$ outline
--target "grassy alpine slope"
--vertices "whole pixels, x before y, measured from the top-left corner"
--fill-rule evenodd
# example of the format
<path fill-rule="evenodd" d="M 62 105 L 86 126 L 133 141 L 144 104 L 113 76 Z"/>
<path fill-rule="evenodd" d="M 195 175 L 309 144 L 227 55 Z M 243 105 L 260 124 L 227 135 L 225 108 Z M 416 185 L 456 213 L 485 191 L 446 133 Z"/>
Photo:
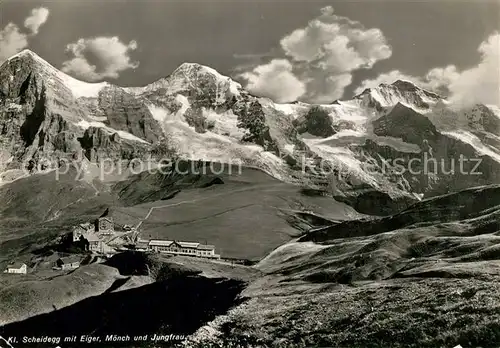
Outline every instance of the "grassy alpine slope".
<path fill-rule="evenodd" d="M 465 347 L 498 347 L 500 343 L 500 306 L 498 302 L 500 273 L 500 237 L 498 185 L 469 190 L 420 202 L 401 214 L 407 221 L 398 225 L 384 224 L 385 219 L 348 222 L 326 229 L 320 229 L 303 237 L 304 242 L 294 241 L 278 248 L 255 267 L 266 275 L 248 285 L 241 296 L 247 299 L 245 303 L 233 309 L 224 317 L 211 323 L 192 336 L 189 346 L 211 346 L 224 347 L 236 343 L 251 347 L 299 347 L 322 346 L 345 347 L 453 347 L 459 344 Z M 357 226 L 355 236 L 351 237 L 344 234 L 345 226 Z M 402 219 L 397 214 L 389 219 Z M 449 211 L 457 211 L 455 215 L 448 215 Z"/>

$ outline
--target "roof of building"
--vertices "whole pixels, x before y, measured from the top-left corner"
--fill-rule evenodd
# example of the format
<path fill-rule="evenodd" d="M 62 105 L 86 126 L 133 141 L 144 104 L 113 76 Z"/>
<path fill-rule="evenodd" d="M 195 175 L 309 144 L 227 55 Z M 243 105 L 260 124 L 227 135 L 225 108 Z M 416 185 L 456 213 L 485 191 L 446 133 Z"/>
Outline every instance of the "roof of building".
<path fill-rule="evenodd" d="M 184 248 L 199 248 L 197 247 L 201 244 L 194 242 L 186 242 L 178 241 L 180 242 L 175 242 L 179 245 Z"/>
<path fill-rule="evenodd" d="M 62 257 L 59 260 L 63 262 L 65 264 L 69 264 L 79 262 L 81 261 L 81 257 L 76 255 L 70 255 L 72 256 Z"/>
<path fill-rule="evenodd" d="M 22 262 L 15 262 L 13 263 L 8 265 L 7 268 L 10 269 L 19 269 L 24 266 L 26 266 L 26 264 Z"/>
<path fill-rule="evenodd" d="M 150 240 L 149 243 L 149 245 L 156 246 L 170 246 L 173 242 L 174 241 L 164 240 Z"/>
<path fill-rule="evenodd" d="M 143 246 L 147 246 L 149 245 L 149 241 L 139 240 L 134 244 Z"/>
<path fill-rule="evenodd" d="M 88 233 L 83 235 L 83 237 L 89 242 L 96 242 L 100 241 L 100 239 L 96 234 L 92 233 Z"/>
<path fill-rule="evenodd" d="M 208 245 L 200 244 L 198 247 L 198 249 L 205 250 L 215 250 L 215 246 L 213 245 Z"/>
<path fill-rule="evenodd" d="M 163 246 L 168 247 L 172 245 L 174 243 L 178 245 L 183 248 L 197 249 L 204 250 L 214 250 L 216 246 L 210 245 L 206 245 L 195 242 L 172 241 L 168 240 L 150 240 L 148 244 L 151 246 Z M 141 240 L 137 243 L 143 242 L 141 243 L 147 243 L 148 241 Z"/>

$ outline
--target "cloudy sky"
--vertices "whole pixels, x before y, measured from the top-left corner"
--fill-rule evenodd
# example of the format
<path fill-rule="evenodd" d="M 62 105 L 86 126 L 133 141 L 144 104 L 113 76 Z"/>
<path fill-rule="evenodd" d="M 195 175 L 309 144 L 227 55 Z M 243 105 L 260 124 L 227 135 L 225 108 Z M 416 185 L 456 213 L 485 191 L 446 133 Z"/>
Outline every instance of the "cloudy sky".
<path fill-rule="evenodd" d="M 499 78 L 500 2 L 493 0 L 398 0 L 326 1 L 302 0 L 120 0 L 59 0 L 43 1 L 5 0 L 0 3 L 0 62 L 24 48 L 31 49 L 58 68 L 77 78 L 88 81 L 107 81 L 124 86 L 140 86 L 167 75 L 183 62 L 195 62 L 210 66 L 240 81 L 253 93 L 270 97 L 281 102 L 300 100 L 318 103 L 330 102 L 340 98 L 348 98 L 366 88 L 383 83 L 390 83 L 399 78 L 411 80 L 424 87 L 447 94 L 452 100 L 499 104 Z"/>

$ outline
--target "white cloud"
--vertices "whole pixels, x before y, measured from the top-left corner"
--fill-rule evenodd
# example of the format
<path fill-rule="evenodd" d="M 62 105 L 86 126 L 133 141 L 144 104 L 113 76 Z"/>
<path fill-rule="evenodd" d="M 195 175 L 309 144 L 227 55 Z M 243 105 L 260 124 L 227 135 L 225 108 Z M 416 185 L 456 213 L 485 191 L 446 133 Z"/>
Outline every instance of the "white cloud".
<path fill-rule="evenodd" d="M 481 62 L 476 66 L 458 73 L 449 84 L 448 88 L 450 92 L 450 101 L 455 104 L 469 105 L 478 103 L 500 105 L 500 33 L 495 32 L 482 42 L 478 49 L 481 55 Z"/>
<path fill-rule="evenodd" d="M 445 91 L 448 86 L 459 77 L 459 73 L 455 65 L 449 65 L 443 68 L 434 68 L 430 70 L 426 75 L 424 79 L 425 83 L 425 88 L 436 91 Z"/>
<path fill-rule="evenodd" d="M 8 23 L 4 28 L 0 30 L 0 63 L 1 63 L 22 50 L 28 46 L 28 35 L 21 32 L 19 27 L 13 23 Z M 48 17 L 49 11 L 45 8 L 32 9 L 31 15 L 25 19 L 24 25 L 31 30 L 32 35 L 36 35 L 41 25 L 45 23 Z"/>
<path fill-rule="evenodd" d="M 46 8 L 41 7 L 39 8 L 33 9 L 30 16 L 26 18 L 24 22 L 24 26 L 29 29 L 30 29 L 31 33 L 34 35 L 38 34 L 39 29 L 41 25 L 42 25 L 46 22 L 49 15 L 49 10 Z"/>
<path fill-rule="evenodd" d="M 486 104 L 500 105 L 500 34 L 496 32 L 491 35 L 479 46 L 478 50 L 481 55 L 481 59 L 477 66 L 461 71 L 454 65 L 450 65 L 431 69 L 422 77 L 409 75 L 399 71 L 395 70 L 380 75 L 376 78 L 363 81 L 361 85 L 356 89 L 355 93 L 361 93 L 364 89 L 375 87 L 382 83 L 389 84 L 399 79 L 411 81 L 423 88 L 431 90 L 446 95 L 452 104 L 459 106 L 465 106 L 479 103 Z"/>
<path fill-rule="evenodd" d="M 450 83 L 456 79 L 459 74 L 455 66 L 451 65 L 444 68 L 435 68 L 430 70 L 424 77 L 420 77 L 407 74 L 397 70 L 393 70 L 387 73 L 381 74 L 374 79 L 368 79 L 363 81 L 359 87 L 355 89 L 355 94 L 359 94 L 368 88 L 374 88 L 382 84 L 391 84 L 397 80 L 404 80 L 412 82 L 422 88 L 430 90 L 440 94 L 447 94 Z"/>
<path fill-rule="evenodd" d="M 343 95 L 344 89 L 352 83 L 352 76 L 350 73 L 330 75 L 325 77 L 320 70 L 315 72 L 311 71 L 311 74 L 317 74 L 315 78 L 310 78 L 308 85 L 308 92 L 304 95 L 304 99 L 317 103 L 330 103 L 335 100 L 340 99 Z"/>
<path fill-rule="evenodd" d="M 360 23 L 345 17 L 335 15 L 332 6 L 322 8 L 320 16 L 312 20 L 304 27 L 295 30 L 281 39 L 280 44 L 283 52 L 291 67 L 289 74 L 293 73 L 304 85 L 305 89 L 301 99 L 315 102 L 330 102 L 341 97 L 346 86 L 350 85 L 352 78 L 352 72 L 359 69 L 367 69 L 372 67 L 376 62 L 391 57 L 392 51 L 380 29 L 375 28 L 367 29 Z M 252 84 L 265 87 L 271 82 L 267 80 Z M 261 95 L 272 96 L 263 91 L 259 91 Z M 282 96 L 282 99 L 292 99 L 291 96 Z M 261 79 L 271 76 L 262 74 Z M 282 94 L 290 89 L 284 88 Z M 296 95 L 297 89 L 291 89 Z"/>
<path fill-rule="evenodd" d="M 67 51 L 71 53 L 74 57 L 64 62 L 62 70 L 65 72 L 74 74 L 78 77 L 91 81 L 101 80 L 105 78 L 118 78 L 120 73 L 128 69 L 134 69 L 138 67 L 139 62 L 133 62 L 129 56 L 130 52 L 137 49 L 137 42 L 133 40 L 126 44 L 120 41 L 119 37 L 98 37 L 94 38 L 79 39 L 76 43 L 67 44 Z"/>
<path fill-rule="evenodd" d="M 440 82 L 438 80 L 430 82 L 425 80 L 424 78 L 419 77 L 406 74 L 398 70 L 393 70 L 387 73 L 383 73 L 373 79 L 368 79 L 363 81 L 359 87 L 355 89 L 355 94 L 359 94 L 363 92 L 366 88 L 373 88 L 377 87 L 381 84 L 391 84 L 397 80 L 403 80 L 410 81 L 422 88 L 436 90 L 436 88 L 428 88 L 432 85 L 433 86 L 437 86 Z M 431 75 L 428 74 L 428 76 L 440 75 L 437 70 Z"/>
<path fill-rule="evenodd" d="M 14 23 L 8 23 L 5 28 L 0 31 L 0 63 L 17 53 L 28 46 L 27 36 L 19 31 L 19 28 Z"/>
<path fill-rule="evenodd" d="M 278 102 L 292 102 L 305 93 L 305 84 L 295 76 L 292 71 L 292 65 L 288 60 L 282 59 L 274 59 L 268 64 L 257 66 L 253 71 L 242 74 L 241 77 L 248 81 L 247 88 L 250 92 L 263 96 L 266 96 Z"/>

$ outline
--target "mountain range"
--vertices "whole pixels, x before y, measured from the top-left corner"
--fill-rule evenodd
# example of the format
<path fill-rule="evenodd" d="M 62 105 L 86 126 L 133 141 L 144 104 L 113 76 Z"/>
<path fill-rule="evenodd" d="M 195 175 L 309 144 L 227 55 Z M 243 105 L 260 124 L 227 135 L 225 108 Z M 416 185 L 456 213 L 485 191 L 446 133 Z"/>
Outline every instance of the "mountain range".
<path fill-rule="evenodd" d="M 500 109 L 493 105 L 453 105 L 444 97 L 403 80 L 368 89 L 348 100 L 332 100 L 331 104 L 281 103 L 252 95 L 239 83 L 202 64 L 184 63 L 169 75 L 143 87 L 120 87 L 107 82 L 86 83 L 63 73 L 31 51 L 25 49 L 0 65 L 0 265 L 21 260 L 32 270 L 26 276 L 0 275 L 0 336 L 31 335 L 115 334 L 176 333 L 188 336 L 184 347 L 230 346 L 287 347 L 325 346 L 374 347 L 497 346 L 500 339 L 498 296 L 499 189 L 500 181 Z M 59 256 L 74 252 L 65 248 L 64 239 L 76 224 L 92 221 L 106 212 L 118 227 L 138 226 L 139 237 L 214 243 L 219 253 L 229 260 L 244 260 L 244 266 L 187 257 L 122 251 L 105 260 L 103 255 L 90 255 L 77 271 L 54 275 L 51 265 Z M 176 170 L 162 171 L 165 159 L 176 164 Z M 151 163 L 151 170 L 135 170 L 139 162 Z M 114 171 L 103 167 L 112 162 Z"/>
<path fill-rule="evenodd" d="M 315 188 L 347 202 L 363 213 L 384 214 L 379 208 L 362 203 L 366 197 L 377 197 L 377 201 L 401 208 L 424 197 L 455 191 L 475 185 L 497 183 L 500 163 L 500 111 L 497 106 L 477 105 L 457 110 L 442 97 L 402 80 L 369 89 L 349 100 L 338 100 L 326 105 L 311 105 L 300 102 L 281 104 L 251 95 L 240 84 L 208 67 L 193 63 L 184 63 L 169 75 L 143 87 L 119 87 L 106 82 L 88 83 L 77 80 L 58 70 L 31 51 L 25 50 L 5 61 L 0 68 L 0 167 L 2 184 L 29 172 L 56 168 L 61 159 L 78 159 L 96 164 L 105 159 L 122 160 L 153 158 L 157 160 L 164 154 L 186 159 L 238 164 L 258 168 L 283 181 Z M 417 175 L 395 168 L 393 161 L 399 158 L 402 169 L 415 165 L 413 172 L 423 172 L 422 156 L 425 152 L 443 166 Z M 461 155 L 467 159 L 478 159 L 478 167 L 469 162 L 460 173 L 456 168 L 453 174 L 442 174 L 451 169 L 452 162 L 459 161 Z"/>

